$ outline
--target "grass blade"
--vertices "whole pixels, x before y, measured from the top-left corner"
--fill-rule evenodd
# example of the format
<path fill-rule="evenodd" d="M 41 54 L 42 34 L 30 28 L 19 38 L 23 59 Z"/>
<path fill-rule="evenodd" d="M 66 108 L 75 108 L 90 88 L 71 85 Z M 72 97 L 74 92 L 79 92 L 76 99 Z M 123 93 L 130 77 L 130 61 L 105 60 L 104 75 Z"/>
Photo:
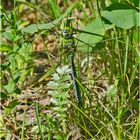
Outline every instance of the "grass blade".
<path fill-rule="evenodd" d="M 39 116 L 38 103 L 35 103 L 35 111 L 37 122 L 38 127 L 41 138 L 41 140 L 44 140 L 44 136 L 42 130 L 41 122 L 40 121 Z"/>
<path fill-rule="evenodd" d="M 61 14 L 60 13 L 59 7 L 56 1 L 57 0 L 49 0 L 49 2 L 51 6 L 53 12 L 56 19 L 60 17 Z"/>

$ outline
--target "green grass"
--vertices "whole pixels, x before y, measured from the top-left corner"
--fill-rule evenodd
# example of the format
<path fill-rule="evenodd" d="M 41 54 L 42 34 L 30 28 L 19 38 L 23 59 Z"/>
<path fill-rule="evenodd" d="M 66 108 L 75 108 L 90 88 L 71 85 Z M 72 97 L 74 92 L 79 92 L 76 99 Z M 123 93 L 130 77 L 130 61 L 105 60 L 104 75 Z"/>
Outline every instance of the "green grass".
<path fill-rule="evenodd" d="M 138 49 L 138 24 L 137 20 L 138 16 L 137 10 L 139 9 L 137 1 L 121 1 L 118 5 L 117 1 L 99 1 L 95 2 L 82 0 L 71 2 L 66 0 L 60 3 L 56 0 L 43 1 L 43 2 L 38 1 L 30 3 L 14 0 L 14 4 L 9 2 L 9 9 L 4 6 L 4 1 L 2 2 L 1 17 L 1 45 L 0 49 L 1 61 L 1 107 L 2 113 L 0 117 L 0 139 L 37 139 L 60 140 L 79 139 L 84 140 L 88 139 L 99 140 L 137 140 L 139 136 L 139 68 L 140 59 Z M 76 43 L 78 48 L 75 52 L 75 61 L 77 72 L 77 79 L 81 92 L 83 106 L 79 107 L 76 100 L 70 73 L 71 69 L 67 58 L 68 54 L 60 44 L 62 40 L 59 34 L 62 27 L 62 22 L 72 16 L 72 28 L 78 28 L 91 34 L 86 34 L 82 32 L 77 33 L 77 38 L 84 42 L 94 44 L 92 47 L 80 42 Z M 35 51 L 34 46 L 37 47 L 43 46 L 43 51 Z M 122 9 L 124 14 L 120 14 Z M 53 39 L 49 39 L 51 34 Z M 100 36 L 94 35 L 99 33 Z M 79 17 L 77 19 L 73 17 Z"/>

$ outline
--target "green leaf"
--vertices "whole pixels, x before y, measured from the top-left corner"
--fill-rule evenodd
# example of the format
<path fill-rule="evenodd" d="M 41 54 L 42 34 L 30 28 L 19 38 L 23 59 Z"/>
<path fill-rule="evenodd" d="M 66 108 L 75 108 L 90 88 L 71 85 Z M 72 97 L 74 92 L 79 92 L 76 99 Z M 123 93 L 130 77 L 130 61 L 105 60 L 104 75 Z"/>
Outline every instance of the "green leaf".
<path fill-rule="evenodd" d="M 12 49 L 10 45 L 5 44 L 1 44 L 0 47 L 0 51 L 4 51 L 2 52 L 8 51 Z"/>
<path fill-rule="evenodd" d="M 60 76 L 56 73 L 53 74 L 53 79 L 54 81 L 58 81 L 60 78 Z"/>
<path fill-rule="evenodd" d="M 21 93 L 21 90 L 18 88 L 17 87 L 14 91 L 14 93 L 19 94 Z"/>
<path fill-rule="evenodd" d="M 52 90 L 49 90 L 47 94 L 51 96 L 54 96 L 52 95 L 57 94 L 56 91 Z"/>
<path fill-rule="evenodd" d="M 59 134 L 52 137 L 57 140 L 62 140 L 64 138 Z"/>
<path fill-rule="evenodd" d="M 16 73 L 13 78 L 13 79 L 10 80 L 8 84 L 3 86 L 7 91 L 9 93 L 11 93 L 15 91 L 16 89 L 16 84 L 18 81 L 20 77 L 20 73 Z"/>
<path fill-rule="evenodd" d="M 7 91 L 8 93 L 12 93 L 16 88 L 16 83 L 12 80 L 10 80 L 8 84 L 3 86 Z"/>
<path fill-rule="evenodd" d="M 4 70 L 3 71 L 7 69 L 10 65 L 10 62 L 7 62 L 3 64 L 0 64 L 0 70 Z"/>
<path fill-rule="evenodd" d="M 55 70 L 58 66 L 59 65 L 56 65 L 54 66 L 45 73 L 38 81 L 39 82 L 43 81 L 44 80 L 48 77 L 53 74 Z"/>
<path fill-rule="evenodd" d="M 33 33 L 38 31 L 37 25 L 35 24 L 31 24 L 33 25 L 30 25 L 20 30 L 23 32 L 29 33 Z"/>
<path fill-rule="evenodd" d="M 16 58 L 17 64 L 19 69 L 23 68 L 24 64 L 26 60 L 25 60 L 24 56 L 18 53 L 15 58 Z"/>
<path fill-rule="evenodd" d="M 13 41 L 15 37 L 14 34 L 13 34 L 9 32 L 3 32 L 2 34 L 7 40 L 12 41 Z"/>
<path fill-rule="evenodd" d="M 56 71 L 57 71 L 58 74 L 63 75 L 69 72 L 69 70 L 70 70 L 68 65 L 64 65 L 63 67 L 58 67 Z"/>
<path fill-rule="evenodd" d="M 12 100 L 9 104 L 5 109 L 4 112 L 5 110 L 5 115 L 7 116 L 11 113 L 12 109 L 16 107 L 18 104 L 19 106 L 19 104 L 18 100 Z"/>
<path fill-rule="evenodd" d="M 13 41 L 17 41 L 21 39 L 21 36 L 17 35 L 16 35 L 13 40 Z"/>
<path fill-rule="evenodd" d="M 1 131 L 0 136 L 0 138 L 4 139 L 6 136 L 6 132 Z"/>
<path fill-rule="evenodd" d="M 58 83 L 54 81 L 49 81 L 47 85 L 47 86 L 52 87 L 54 88 L 58 86 Z"/>
<path fill-rule="evenodd" d="M 55 18 L 59 18 L 60 16 L 60 12 L 59 7 L 56 1 L 57 0 L 49 0 L 49 2 L 50 4 L 55 17 Z"/>
<path fill-rule="evenodd" d="M 17 83 L 21 75 L 21 73 L 20 72 L 16 72 L 16 73 L 13 77 L 14 82 Z"/>
<path fill-rule="evenodd" d="M 64 19 L 62 18 L 64 18 L 70 14 L 74 9 L 82 5 L 79 3 L 74 3 L 74 4 L 70 6 L 64 14 L 59 18 L 53 21 L 54 22 L 39 24 L 33 24 L 26 27 L 21 30 L 23 32 L 30 33 L 34 33 L 41 30 L 47 30 L 51 29 L 57 25 L 57 23 L 58 25 L 60 21 Z"/>
<path fill-rule="evenodd" d="M 116 85 L 110 85 L 107 90 L 107 95 L 110 96 L 114 96 L 112 97 L 116 96 L 118 90 L 117 89 Z"/>
<path fill-rule="evenodd" d="M 139 6 L 140 8 L 140 5 L 139 0 L 133 0 L 131 1 L 135 4 L 134 5 L 138 7 Z"/>
<path fill-rule="evenodd" d="M 39 133 L 38 126 L 34 126 L 33 128 L 32 126 L 31 133 L 35 134 Z"/>
<path fill-rule="evenodd" d="M 61 94 L 57 93 L 59 94 L 54 94 L 55 97 L 60 99 L 61 98 L 65 99 L 68 98 L 69 98 L 69 94 L 66 92 L 62 92 Z"/>
<path fill-rule="evenodd" d="M 63 83 L 58 83 L 60 84 L 56 87 L 60 90 L 65 90 L 69 88 L 70 84 L 65 82 L 65 84 Z"/>
<path fill-rule="evenodd" d="M 140 12 L 139 14 L 136 10 L 132 9 L 119 9 L 121 10 L 106 11 L 101 12 L 101 15 L 106 19 L 117 26 L 118 27 L 125 29 L 129 29 L 135 26 L 140 26 L 139 20 L 140 18 Z"/>
<path fill-rule="evenodd" d="M 133 8 L 129 5 L 122 3 L 113 3 L 115 4 L 111 4 L 109 7 L 105 8 L 105 10 L 110 11 L 115 10 L 117 10 L 124 9 L 122 10 L 127 9 L 131 9 Z"/>
<path fill-rule="evenodd" d="M 7 95 L 3 92 L 0 92 L 0 95 L 2 96 L 0 96 L 2 100 L 7 99 Z"/>
<path fill-rule="evenodd" d="M 58 106 L 54 107 L 53 106 L 53 110 L 57 112 L 63 112 L 67 111 L 67 108 L 62 108 Z M 60 101 L 58 101 L 57 105 L 59 105 Z M 59 115 L 59 114 L 58 113 L 58 115 Z M 61 115 L 62 115 L 62 114 L 61 113 Z"/>
<path fill-rule="evenodd" d="M 18 30 L 20 30 L 24 27 L 28 25 L 29 25 L 29 21 L 23 21 L 21 22 L 20 22 L 18 26 Z"/>
<path fill-rule="evenodd" d="M 8 108 L 12 109 L 18 105 L 19 105 L 19 104 L 18 100 L 12 100 L 7 107 Z"/>
<path fill-rule="evenodd" d="M 11 108 L 7 108 L 7 106 L 4 111 L 4 113 L 7 117 L 11 112 Z"/>
<path fill-rule="evenodd" d="M 88 24 L 82 29 L 84 31 L 79 35 L 78 39 L 82 40 L 81 41 L 80 43 L 79 41 L 78 48 L 76 48 L 80 51 L 84 52 L 88 52 L 93 51 L 91 50 L 95 47 L 96 43 L 100 42 L 103 38 L 103 36 L 105 33 L 105 31 L 113 27 L 113 25 L 107 24 L 106 24 L 99 18 L 95 20 Z M 87 44 L 89 44 L 94 44 L 91 46 Z"/>

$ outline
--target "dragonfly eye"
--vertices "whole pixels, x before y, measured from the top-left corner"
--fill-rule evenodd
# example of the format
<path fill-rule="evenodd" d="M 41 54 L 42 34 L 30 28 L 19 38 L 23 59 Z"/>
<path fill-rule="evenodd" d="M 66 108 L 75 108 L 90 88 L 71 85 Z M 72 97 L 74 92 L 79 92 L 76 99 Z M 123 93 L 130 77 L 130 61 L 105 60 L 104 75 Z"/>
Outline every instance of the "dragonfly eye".
<path fill-rule="evenodd" d="M 67 39 L 71 38 L 71 35 L 69 31 L 65 30 L 64 29 L 61 33 L 64 38 Z"/>

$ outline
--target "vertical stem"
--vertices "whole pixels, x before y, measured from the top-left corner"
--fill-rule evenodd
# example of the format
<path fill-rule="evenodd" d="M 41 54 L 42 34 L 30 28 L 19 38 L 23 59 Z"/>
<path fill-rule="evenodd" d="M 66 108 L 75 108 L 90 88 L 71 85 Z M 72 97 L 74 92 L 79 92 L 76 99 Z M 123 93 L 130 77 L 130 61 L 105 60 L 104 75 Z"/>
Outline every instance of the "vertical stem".
<path fill-rule="evenodd" d="M 16 24 L 16 17 L 17 19 L 16 12 L 16 0 L 14 0 L 14 18 L 13 16 L 14 20 L 14 28 Z"/>
<path fill-rule="evenodd" d="M 25 106 L 26 104 L 26 106 L 24 110 L 23 116 L 24 114 L 23 118 L 22 129 L 21 136 L 21 140 L 24 140 L 24 130 L 26 118 L 27 106 L 27 99 L 26 102 Z"/>
<path fill-rule="evenodd" d="M 129 38 L 127 34 L 126 42 L 125 53 L 124 66 L 124 76 L 126 73 L 127 66 L 128 54 L 128 48 Z"/>
<path fill-rule="evenodd" d="M 35 103 L 35 111 L 37 122 L 38 127 L 41 138 L 41 140 L 44 140 L 44 135 L 43 135 L 41 123 L 39 117 L 38 104 L 39 103 Z"/>
<path fill-rule="evenodd" d="M 121 131 L 120 122 L 120 118 L 122 113 L 120 103 L 120 99 L 118 97 L 118 110 L 117 121 L 117 125 L 118 129 L 117 132 L 118 130 L 117 135 L 117 139 L 120 140 L 121 140 Z"/>
<path fill-rule="evenodd" d="M 1 35 L 2 29 L 2 18 L 0 21 L 0 45 L 1 47 L 2 39 L 2 33 Z M 1 12 L 2 4 L 1 0 L 0 1 L 0 13 L 2 16 L 2 10 Z"/>

